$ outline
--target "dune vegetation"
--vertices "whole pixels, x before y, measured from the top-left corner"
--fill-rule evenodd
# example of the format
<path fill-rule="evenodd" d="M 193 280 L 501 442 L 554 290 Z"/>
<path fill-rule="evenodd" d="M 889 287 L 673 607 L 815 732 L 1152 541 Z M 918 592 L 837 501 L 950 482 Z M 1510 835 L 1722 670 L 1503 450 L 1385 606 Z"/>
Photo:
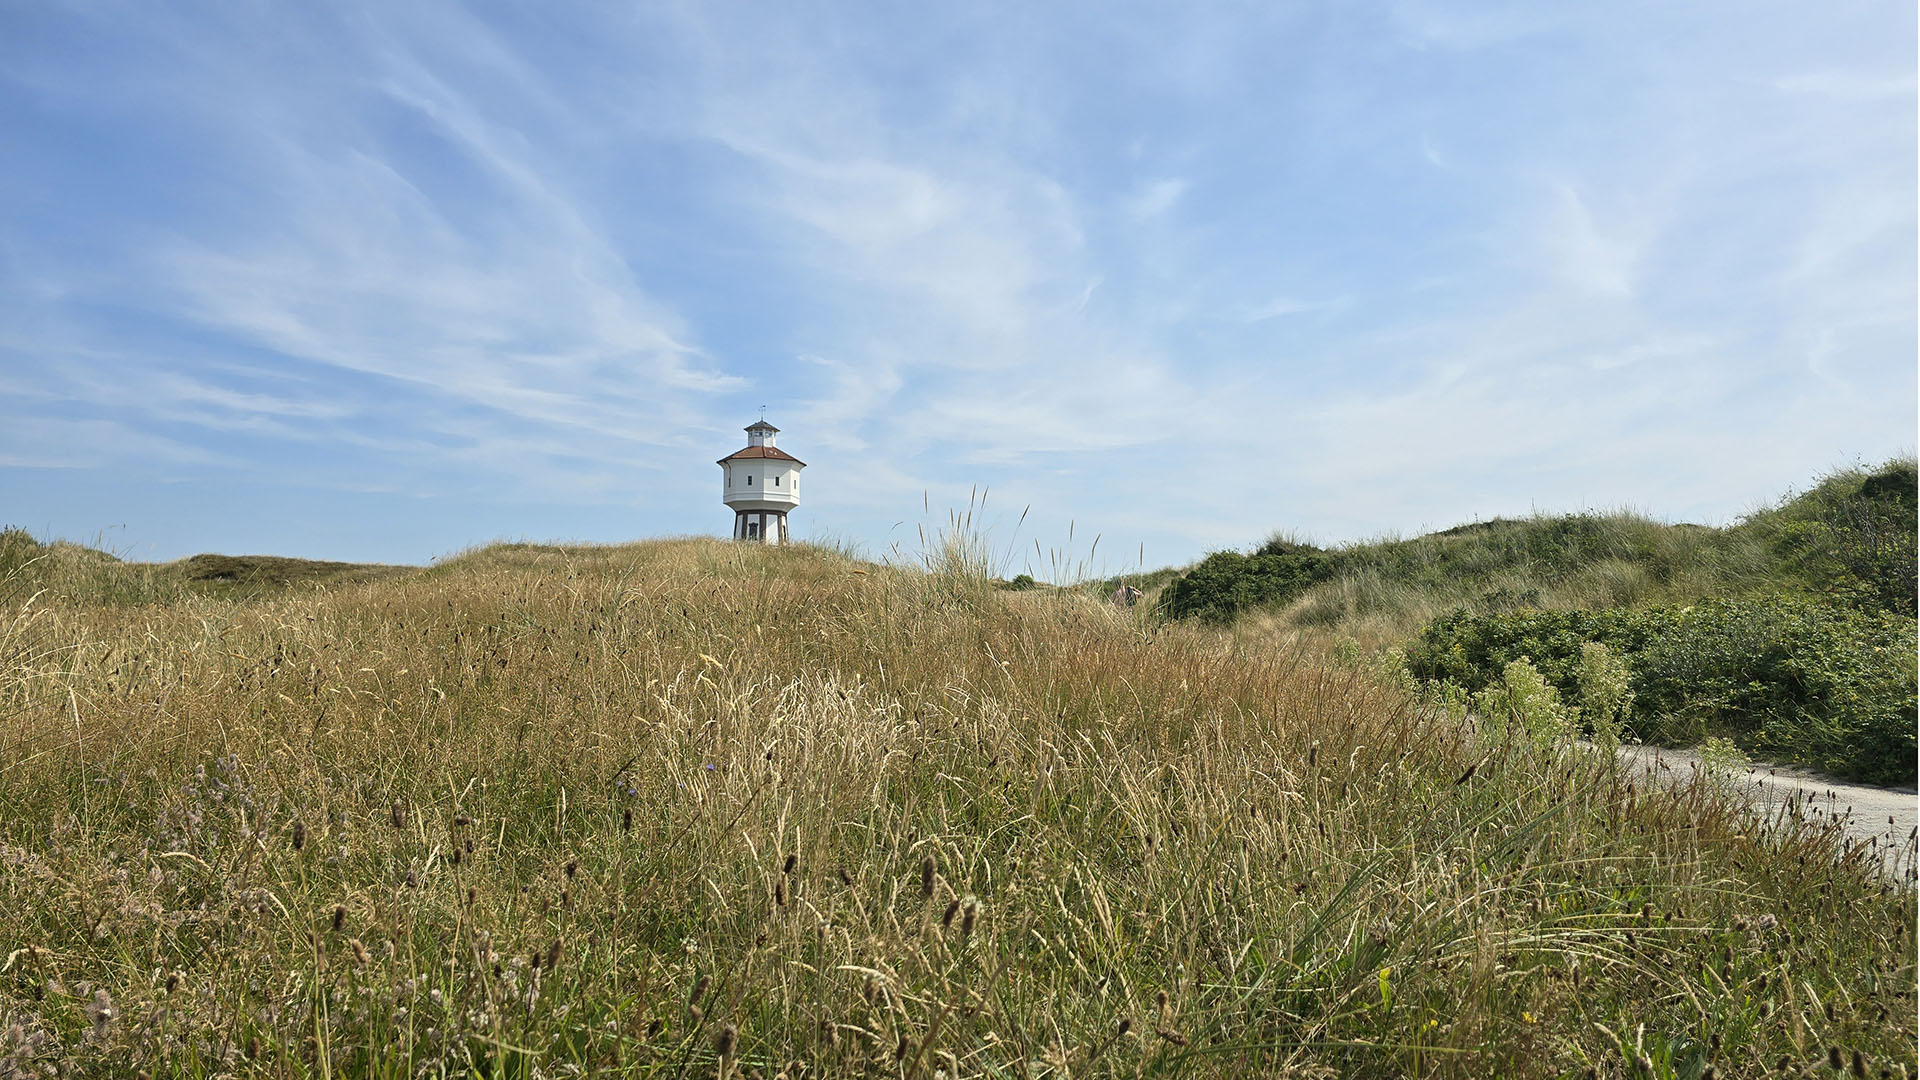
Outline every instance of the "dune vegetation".
<path fill-rule="evenodd" d="M 14 534 L 0 626 L 0 1076 L 547 1077 L 1593 1076 L 1915 1075 L 1912 849 L 1887 862 L 1805 806 L 1757 819 L 1714 776 L 1650 787 L 1530 711 L 1475 720 L 1366 662 L 1117 609 L 1072 590 L 1000 590 L 966 538 L 947 537 L 919 567 L 867 564 L 833 551 L 686 540 L 586 548 L 498 545 L 421 569 L 255 583 L 243 592 L 171 567 L 137 567 Z"/>
<path fill-rule="evenodd" d="M 1908 457 L 1874 467 L 1843 469 L 1724 528 L 1664 523 L 1627 511 L 1474 522 L 1412 539 L 1388 539 L 1327 548 L 1279 535 L 1249 554 L 1218 552 L 1166 583 L 1152 598 L 1161 615 L 1229 627 L 1242 639 L 1318 640 L 1389 657 L 1408 653 L 1411 677 L 1470 695 L 1501 681 L 1507 664 L 1523 659 L 1540 669 L 1569 701 L 1579 695 L 1571 675 L 1586 643 L 1606 644 L 1627 663 L 1633 692 L 1627 722 L 1630 734 L 1650 742 L 1690 746 L 1706 738 L 1725 738 L 1768 760 L 1811 766 L 1853 779 L 1910 784 L 1916 779 L 1916 466 Z"/>

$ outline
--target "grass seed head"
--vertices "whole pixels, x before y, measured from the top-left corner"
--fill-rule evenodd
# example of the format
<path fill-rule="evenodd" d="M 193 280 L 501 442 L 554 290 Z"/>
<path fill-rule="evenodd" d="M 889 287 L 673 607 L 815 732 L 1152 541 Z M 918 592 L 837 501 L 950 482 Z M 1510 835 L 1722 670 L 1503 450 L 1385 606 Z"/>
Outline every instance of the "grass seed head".
<path fill-rule="evenodd" d="M 921 890 L 924 898 L 931 898 L 935 892 L 936 872 L 936 863 L 934 858 L 930 853 L 922 861 L 920 871 Z"/>

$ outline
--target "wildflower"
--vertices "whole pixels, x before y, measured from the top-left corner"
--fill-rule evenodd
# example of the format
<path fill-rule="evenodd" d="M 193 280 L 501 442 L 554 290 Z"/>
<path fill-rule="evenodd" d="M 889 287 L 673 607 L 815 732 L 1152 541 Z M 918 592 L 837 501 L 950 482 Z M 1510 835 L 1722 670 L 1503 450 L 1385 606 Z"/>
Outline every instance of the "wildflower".
<path fill-rule="evenodd" d="M 87 1008 L 92 1025 L 92 1037 L 96 1040 L 103 1040 L 106 1036 L 111 1022 L 117 1015 L 113 1007 L 107 990 L 101 987 L 94 992 L 92 1004 Z"/>

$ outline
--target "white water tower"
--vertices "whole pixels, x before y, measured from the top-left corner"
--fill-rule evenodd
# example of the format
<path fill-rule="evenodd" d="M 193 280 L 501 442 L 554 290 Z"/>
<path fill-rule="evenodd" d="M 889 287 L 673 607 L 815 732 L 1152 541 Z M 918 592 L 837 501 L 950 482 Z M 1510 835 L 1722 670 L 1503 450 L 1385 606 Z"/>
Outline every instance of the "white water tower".
<path fill-rule="evenodd" d="M 737 539 L 773 543 L 786 543 L 788 539 L 787 514 L 799 501 L 799 475 L 805 464 L 775 446 L 777 429 L 762 419 L 745 429 L 749 439 L 748 446 L 717 462 L 723 469 L 723 500 L 736 514 L 733 537 Z"/>

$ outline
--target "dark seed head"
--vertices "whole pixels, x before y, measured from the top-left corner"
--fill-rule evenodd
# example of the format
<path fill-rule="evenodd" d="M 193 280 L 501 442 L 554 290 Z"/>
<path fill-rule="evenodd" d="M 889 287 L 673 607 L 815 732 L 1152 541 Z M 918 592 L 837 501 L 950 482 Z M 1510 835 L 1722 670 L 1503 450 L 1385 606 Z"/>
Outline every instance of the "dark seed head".
<path fill-rule="evenodd" d="M 574 879 L 578 873 L 579 865 L 579 860 L 575 858 L 566 863 L 564 868 L 565 876 L 570 880 Z"/>
<path fill-rule="evenodd" d="M 400 800 L 395 800 L 390 807 L 390 817 L 393 827 L 397 829 L 404 829 L 406 825 L 406 808 Z"/>
<path fill-rule="evenodd" d="M 974 928 L 979 911 L 978 903 L 968 903 L 963 909 L 961 923 L 961 931 L 963 935 L 970 935 Z"/>
<path fill-rule="evenodd" d="M 296 821 L 293 826 L 291 841 L 293 849 L 297 851 L 304 848 L 306 841 L 306 829 L 303 822 Z"/>
<path fill-rule="evenodd" d="M 789 853 L 785 858 L 782 869 L 783 874 L 791 875 L 795 871 L 797 864 L 797 855 Z"/>
<path fill-rule="evenodd" d="M 1841 1050 L 1838 1046 L 1830 1046 L 1828 1049 L 1828 1063 L 1830 1068 L 1836 1072 L 1840 1071 L 1844 1067 L 1844 1063 Z"/>
<path fill-rule="evenodd" d="M 932 855 L 928 855 L 923 860 L 921 866 L 921 889 L 923 897 L 931 898 L 934 892 L 936 877 L 936 864 Z"/>
<path fill-rule="evenodd" d="M 732 1057 L 735 1047 L 738 1034 L 737 1027 L 731 1023 L 724 1026 L 715 1038 L 715 1049 L 718 1056 L 724 1059 Z"/>
<path fill-rule="evenodd" d="M 956 897 L 947 906 L 941 920 L 941 924 L 944 929 L 950 927 L 961 906 L 960 898 Z"/>

